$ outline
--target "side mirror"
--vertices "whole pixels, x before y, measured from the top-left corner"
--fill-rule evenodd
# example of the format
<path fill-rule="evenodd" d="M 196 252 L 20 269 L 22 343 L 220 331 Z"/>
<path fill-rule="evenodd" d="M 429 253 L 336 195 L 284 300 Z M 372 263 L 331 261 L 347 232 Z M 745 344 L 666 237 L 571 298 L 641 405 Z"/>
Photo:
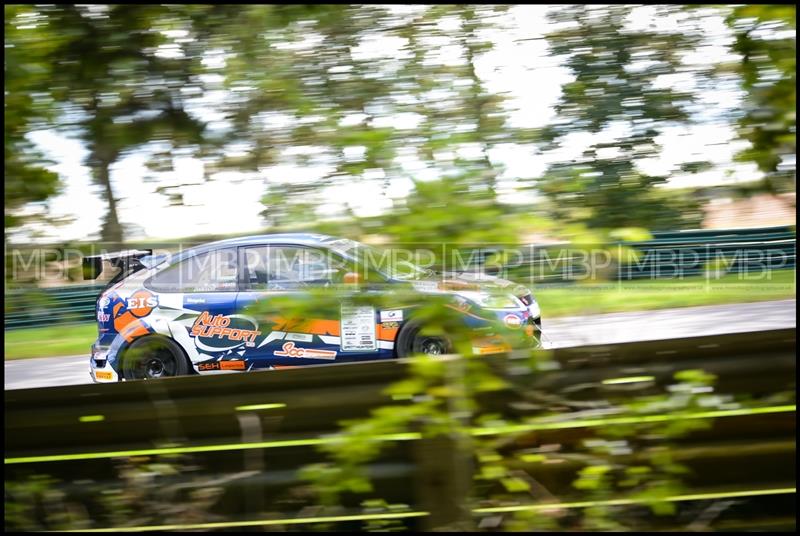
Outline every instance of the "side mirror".
<path fill-rule="evenodd" d="M 360 275 L 356 272 L 348 272 L 344 274 L 343 281 L 345 284 L 349 284 L 356 285 L 361 283 L 362 279 Z"/>

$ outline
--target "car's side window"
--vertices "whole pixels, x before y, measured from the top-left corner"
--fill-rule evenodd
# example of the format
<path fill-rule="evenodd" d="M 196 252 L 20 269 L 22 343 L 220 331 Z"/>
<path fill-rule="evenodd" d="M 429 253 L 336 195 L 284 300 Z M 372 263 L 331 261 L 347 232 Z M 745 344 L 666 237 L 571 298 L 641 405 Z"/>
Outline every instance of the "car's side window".
<path fill-rule="evenodd" d="M 161 292 L 235 292 L 237 288 L 237 248 L 223 248 L 191 257 L 158 273 L 146 282 L 146 286 L 153 290 Z"/>
<path fill-rule="evenodd" d="M 344 268 L 338 258 L 332 256 L 325 250 L 304 247 L 272 245 L 270 246 L 258 246 L 245 248 L 244 260 L 245 258 L 247 278 L 246 288 L 250 290 L 288 290 L 313 286 L 323 286 L 340 282 Z"/>

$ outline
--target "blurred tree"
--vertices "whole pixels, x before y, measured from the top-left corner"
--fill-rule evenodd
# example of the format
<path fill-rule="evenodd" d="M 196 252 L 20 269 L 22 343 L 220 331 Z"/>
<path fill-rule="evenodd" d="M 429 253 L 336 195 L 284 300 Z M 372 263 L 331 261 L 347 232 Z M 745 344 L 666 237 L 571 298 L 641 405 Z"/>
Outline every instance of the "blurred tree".
<path fill-rule="evenodd" d="M 388 79 L 374 74 L 380 66 L 355 58 L 350 51 L 358 46 L 361 38 L 377 25 L 383 10 L 376 6 L 340 5 L 299 6 L 295 5 L 243 6 L 208 43 L 224 59 L 225 90 L 231 94 L 222 106 L 225 140 L 220 146 L 214 168 L 251 171 L 261 177 L 268 176 L 264 218 L 271 225 L 314 222 L 312 207 L 324 204 L 327 187 L 356 181 L 367 169 L 389 167 L 392 156 L 388 141 L 390 129 L 364 121 L 341 124 L 352 116 L 365 113 L 378 96 L 387 94 Z M 298 179 L 282 177 L 286 165 L 311 171 Z"/>
<path fill-rule="evenodd" d="M 413 195 L 399 201 L 398 194 L 384 201 L 386 208 L 384 231 L 399 239 L 435 235 L 437 240 L 478 236 L 471 227 L 493 226 L 492 236 L 502 235 L 504 207 L 497 205 L 497 179 L 502 171 L 489 155 L 496 145 L 528 139 L 530 134 L 508 126 L 503 96 L 489 91 L 475 67 L 491 46 L 490 32 L 502 31 L 502 6 L 422 6 L 407 9 L 385 6 L 348 5 L 344 6 L 250 6 L 228 20 L 229 29 L 219 33 L 212 46 L 225 56 L 225 85 L 231 96 L 222 107 L 227 122 L 226 141 L 216 166 L 249 170 L 267 178 L 264 216 L 269 225 L 319 227 L 316 210 L 325 205 L 350 229 L 356 220 L 354 198 L 333 207 L 332 192 L 364 186 L 387 193 L 397 181 L 413 186 Z M 451 193 L 448 210 L 441 217 L 427 218 L 430 208 L 441 202 L 439 190 Z M 356 225 L 366 232 L 380 224 L 371 218 Z M 296 178 L 281 176 L 292 167 L 305 170 Z M 252 36 L 252 27 L 263 28 L 259 39 L 249 39 L 242 31 Z M 426 188 L 425 181 L 439 180 Z M 488 213 L 493 217 L 478 221 Z"/>
<path fill-rule="evenodd" d="M 495 150 L 501 148 L 525 151 L 528 144 L 537 140 L 538 132 L 514 126 L 510 121 L 512 115 L 519 112 L 505 94 L 488 83 L 487 72 L 499 36 L 511 30 L 516 21 L 508 12 L 508 6 L 441 5 L 420 12 L 397 26 L 395 34 L 407 41 L 403 49 L 407 58 L 398 74 L 394 98 L 399 112 L 416 116 L 418 125 L 402 137 L 398 151 L 402 159 L 410 164 L 398 166 L 397 175 L 407 177 L 414 186 L 409 196 L 394 202 L 394 209 L 378 219 L 382 221 L 381 230 L 403 241 L 500 242 L 517 241 L 522 233 L 549 227 L 548 223 L 528 210 L 521 214 L 505 201 L 514 193 L 509 180 L 526 179 L 531 177 L 508 177 L 502 163 L 492 156 Z"/>
<path fill-rule="evenodd" d="M 491 91 L 479 73 L 479 63 L 485 54 L 492 51 L 496 35 L 509 28 L 502 16 L 508 6 L 445 5 L 432 7 L 398 28 L 397 34 L 407 40 L 407 60 L 400 71 L 394 97 L 399 112 L 417 114 L 418 127 L 401 141 L 408 155 L 416 157 L 440 177 L 458 177 L 473 197 L 483 197 L 491 203 L 496 203 L 498 178 L 503 170 L 490 156 L 491 150 L 499 144 L 518 141 L 521 133 L 508 124 L 509 111 L 504 108 L 505 96 Z M 425 195 L 418 187 L 416 195 Z"/>
<path fill-rule="evenodd" d="M 562 87 L 562 95 L 556 107 L 557 120 L 545 129 L 543 136 L 550 148 L 568 149 L 578 135 L 592 135 L 592 143 L 581 155 L 552 165 L 541 182 L 540 189 L 550 201 L 550 211 L 558 220 L 584 222 L 592 227 L 607 228 L 641 226 L 658 229 L 697 223 L 699 213 L 686 210 L 686 200 L 657 194 L 656 187 L 666 182 L 667 176 L 654 176 L 641 171 L 636 163 L 659 156 L 660 148 L 657 139 L 665 127 L 686 124 L 690 119 L 685 107 L 693 101 L 692 93 L 664 84 L 664 77 L 687 71 L 681 64 L 681 55 L 695 46 L 697 39 L 684 20 L 680 31 L 671 31 L 659 26 L 657 18 L 652 18 L 646 28 L 633 28 L 631 15 L 636 6 L 615 5 L 611 6 L 570 6 L 551 11 L 551 18 L 560 28 L 547 36 L 552 52 L 563 59 L 576 78 Z M 659 17 L 670 16 L 685 19 L 692 15 L 669 6 L 655 8 Z"/>
<path fill-rule="evenodd" d="M 187 96 L 202 85 L 193 73 L 193 63 L 201 59 L 183 47 L 181 37 L 188 36 L 187 18 L 178 7 L 134 5 L 51 5 L 37 8 L 54 30 L 47 58 L 52 95 L 62 107 L 58 122 L 61 128 L 85 142 L 89 152 L 87 162 L 108 206 L 101 232 L 102 240 L 119 243 L 125 236 L 118 215 L 118 198 L 111 180 L 111 166 L 129 152 L 150 142 L 161 140 L 173 145 L 201 143 L 203 124 L 186 111 Z"/>
<path fill-rule="evenodd" d="M 46 161 L 26 136 L 32 131 L 44 127 L 53 115 L 53 103 L 48 94 L 51 65 L 47 61 L 52 49 L 51 28 L 43 21 L 41 16 L 32 6 L 16 5 L 5 5 L 5 61 L 4 65 L 5 85 L 4 113 L 5 197 L 5 229 L 21 224 L 22 219 L 16 211 L 26 203 L 44 201 L 56 192 L 59 185 L 57 174 L 45 169 Z"/>
<path fill-rule="evenodd" d="M 416 181 L 415 186 L 405 200 L 401 208 L 369 220 L 370 224 L 364 231 L 369 232 L 373 230 L 396 239 L 400 243 L 438 244 L 451 243 L 464 245 L 503 244 L 516 243 L 520 238 L 519 233 L 537 229 L 550 229 L 551 224 L 543 218 L 528 214 L 510 213 L 485 190 L 476 193 L 473 189 L 475 176 L 465 175 L 429 181 Z"/>
<path fill-rule="evenodd" d="M 503 242 L 517 240 L 520 233 L 546 224 L 540 217 L 510 215 L 511 208 L 499 201 L 500 181 L 504 171 L 502 165 L 490 156 L 497 146 L 531 142 L 532 132 L 511 126 L 508 120 L 513 112 L 504 94 L 491 90 L 480 74 L 480 62 L 493 50 L 497 35 L 508 30 L 507 6 L 442 5 L 430 8 L 398 25 L 395 34 L 406 40 L 406 60 L 398 73 L 394 98 L 398 112 L 415 115 L 418 125 L 410 132 L 406 131 L 399 142 L 398 153 L 407 161 L 417 161 L 410 171 L 402 166 L 395 170 L 398 175 L 409 177 L 414 189 L 388 213 L 381 217 L 381 231 L 402 241 Z M 425 171 L 429 178 L 415 176 L 416 171 Z"/>
<path fill-rule="evenodd" d="M 735 67 L 741 75 L 742 86 L 747 93 L 743 114 L 738 120 L 739 134 L 751 143 L 751 147 L 740 152 L 736 157 L 741 161 L 754 162 L 765 176 L 758 190 L 777 193 L 796 190 L 796 5 L 743 5 L 735 7 L 727 18 L 727 22 L 737 35 L 734 48 L 742 57 L 742 62 Z"/>

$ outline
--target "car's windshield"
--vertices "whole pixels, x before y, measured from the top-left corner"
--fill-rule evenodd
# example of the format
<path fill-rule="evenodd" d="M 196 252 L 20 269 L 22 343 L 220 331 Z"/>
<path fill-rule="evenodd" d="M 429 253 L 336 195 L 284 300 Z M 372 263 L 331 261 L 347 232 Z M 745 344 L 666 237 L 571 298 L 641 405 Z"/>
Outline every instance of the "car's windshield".
<path fill-rule="evenodd" d="M 432 270 L 421 267 L 410 261 L 404 251 L 378 248 L 347 239 L 339 239 L 330 243 L 331 249 L 356 261 L 359 267 L 374 270 L 393 279 L 408 280 L 420 279 L 434 275 Z"/>

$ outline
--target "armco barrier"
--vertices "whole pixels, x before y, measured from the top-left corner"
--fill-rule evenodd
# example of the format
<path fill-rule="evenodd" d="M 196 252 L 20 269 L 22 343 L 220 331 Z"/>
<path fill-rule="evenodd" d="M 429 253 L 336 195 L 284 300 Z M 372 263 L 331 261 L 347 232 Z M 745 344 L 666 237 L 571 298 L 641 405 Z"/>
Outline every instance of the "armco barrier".
<path fill-rule="evenodd" d="M 641 256 L 637 262 L 619 267 L 615 277 L 624 280 L 650 278 L 654 279 L 703 275 L 709 264 L 717 262 L 724 264 L 726 273 L 760 273 L 765 269 L 793 269 L 796 264 L 795 252 L 796 240 L 794 231 L 787 226 L 770 228 L 723 230 L 701 230 L 654 233 L 654 240 L 625 244 L 638 250 Z M 56 323 L 70 323 L 91 322 L 94 318 L 94 304 L 102 287 L 97 285 L 77 285 L 69 287 L 30 290 L 10 289 L 6 294 L 5 329 L 35 327 Z M 509 269 L 508 275 L 522 282 L 539 284 L 564 282 L 582 276 L 585 271 L 584 257 L 572 255 L 569 244 L 554 246 L 532 247 L 531 252 L 522 259 L 519 266 Z"/>
<path fill-rule="evenodd" d="M 615 421 L 612 405 L 636 396 L 662 394 L 677 370 L 700 369 L 717 377 L 713 392 L 732 399 L 719 407 L 698 409 L 690 415 L 666 413 L 629 417 L 627 422 L 702 419 L 711 426 L 678 440 L 673 449 L 674 460 L 688 468 L 683 480 L 688 489 L 667 498 L 678 506 L 677 515 L 652 522 L 667 529 L 723 500 L 730 503 L 708 522 L 715 529 L 794 527 L 795 449 L 795 329 L 552 350 L 538 371 L 519 371 L 516 356 L 488 359 L 488 363 L 509 382 L 506 389 L 483 396 L 479 401 L 486 412 L 515 417 L 524 424 L 513 427 L 475 425 L 470 431 L 474 437 L 508 435 L 506 450 L 529 449 L 538 445 L 558 445 L 561 463 L 543 464 L 521 458 L 515 469 L 534 479 L 538 492 L 522 504 L 463 510 L 474 468 L 456 438 L 421 439 L 416 433 L 384 437 L 385 451 L 368 465 L 378 498 L 407 505 L 411 510 L 377 514 L 378 518 L 402 520 L 408 528 L 431 528 L 523 510 L 547 509 L 546 501 L 557 501 L 567 509 L 597 505 L 571 487 L 581 464 L 570 453 Z M 401 360 L 123 383 L 5 391 L 5 484 L 32 474 L 46 474 L 60 479 L 59 489 L 67 496 L 90 505 L 116 477 L 115 465 L 129 457 L 174 461 L 176 456 L 201 469 L 193 474 L 166 476 L 163 485 L 187 485 L 203 476 L 225 489 L 212 510 L 219 526 L 183 525 L 168 528 L 213 528 L 330 523 L 338 529 L 359 528 L 368 520 L 355 502 L 337 515 L 318 518 L 287 498 L 302 487 L 297 472 L 300 467 L 323 460 L 314 447 L 334 441 L 339 421 L 367 416 L 375 407 L 416 403 L 411 400 L 393 400 L 384 388 L 406 376 L 408 361 Z M 634 450 L 627 456 L 633 464 L 647 452 Z M 448 366 L 458 367 L 458 358 L 450 356 Z"/>

